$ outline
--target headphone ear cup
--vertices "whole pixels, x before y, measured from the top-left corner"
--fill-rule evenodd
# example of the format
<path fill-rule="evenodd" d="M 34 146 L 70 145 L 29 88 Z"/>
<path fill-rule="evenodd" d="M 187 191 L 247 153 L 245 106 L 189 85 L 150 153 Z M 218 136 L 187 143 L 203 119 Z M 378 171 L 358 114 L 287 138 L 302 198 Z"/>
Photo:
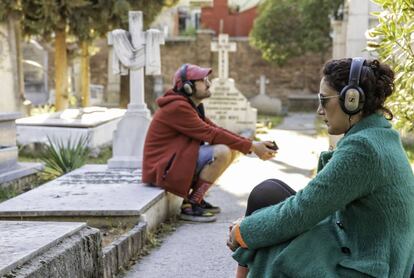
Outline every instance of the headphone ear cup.
<path fill-rule="evenodd" d="M 185 93 L 189 96 L 191 96 L 193 94 L 193 90 L 191 85 L 187 82 L 185 84 L 184 82 L 183 88 Z"/>
<path fill-rule="evenodd" d="M 353 115 L 361 111 L 364 101 L 364 93 L 356 87 L 350 86 L 346 86 L 342 91 L 340 95 L 340 101 L 341 107 L 344 112 L 349 115 Z"/>

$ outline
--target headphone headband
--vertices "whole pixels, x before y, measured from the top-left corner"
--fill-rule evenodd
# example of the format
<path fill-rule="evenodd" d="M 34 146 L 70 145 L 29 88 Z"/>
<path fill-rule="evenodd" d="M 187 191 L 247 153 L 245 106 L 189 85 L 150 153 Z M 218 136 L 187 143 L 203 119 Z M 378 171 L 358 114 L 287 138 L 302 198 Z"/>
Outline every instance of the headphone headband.
<path fill-rule="evenodd" d="M 358 86 L 359 86 L 360 78 L 364 62 L 365 62 L 365 58 L 360 57 L 356 57 L 352 59 L 352 60 L 349 77 L 349 85 Z"/>
<path fill-rule="evenodd" d="M 188 64 L 183 64 L 180 70 L 181 74 L 181 79 L 183 85 L 187 80 L 187 72 Z"/>

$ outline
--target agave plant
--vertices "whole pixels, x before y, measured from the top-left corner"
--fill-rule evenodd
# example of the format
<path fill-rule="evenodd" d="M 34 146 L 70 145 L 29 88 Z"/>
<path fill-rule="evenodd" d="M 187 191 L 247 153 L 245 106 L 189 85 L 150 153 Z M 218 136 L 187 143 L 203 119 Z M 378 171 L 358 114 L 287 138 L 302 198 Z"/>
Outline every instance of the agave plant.
<path fill-rule="evenodd" d="M 45 171 L 46 173 L 56 177 L 72 171 L 84 165 L 89 154 L 90 150 L 88 147 L 89 140 L 90 141 L 88 136 L 82 136 L 78 140 L 74 140 L 73 141 L 71 137 L 66 143 L 62 140 L 53 140 L 49 137 L 47 138 L 49 143 L 42 152 L 40 158 L 45 164 Z"/>

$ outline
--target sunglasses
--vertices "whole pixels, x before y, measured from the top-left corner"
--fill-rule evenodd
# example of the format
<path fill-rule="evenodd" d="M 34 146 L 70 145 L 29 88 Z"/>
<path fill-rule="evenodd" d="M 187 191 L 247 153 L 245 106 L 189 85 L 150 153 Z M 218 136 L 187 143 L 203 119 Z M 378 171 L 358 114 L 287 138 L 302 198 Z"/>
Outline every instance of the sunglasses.
<path fill-rule="evenodd" d="M 319 93 L 318 96 L 319 102 L 322 108 L 325 108 L 329 100 L 330 99 L 334 98 L 339 97 L 339 95 L 331 96 L 324 96 Z"/>

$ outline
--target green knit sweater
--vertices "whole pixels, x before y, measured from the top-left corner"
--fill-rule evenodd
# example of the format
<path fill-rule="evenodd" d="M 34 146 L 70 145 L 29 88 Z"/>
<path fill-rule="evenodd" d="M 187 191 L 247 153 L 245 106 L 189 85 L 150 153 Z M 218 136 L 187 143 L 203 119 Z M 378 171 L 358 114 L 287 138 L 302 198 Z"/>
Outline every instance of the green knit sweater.
<path fill-rule="evenodd" d="M 238 248 L 233 256 L 240 264 L 249 265 L 249 277 L 350 277 L 408 277 L 414 262 L 414 178 L 412 170 L 402 146 L 399 135 L 382 115 L 374 114 L 363 119 L 351 128 L 339 142 L 335 151 L 322 153 L 318 167 L 318 173 L 303 190 L 279 204 L 262 209 L 241 221 L 240 232 L 249 249 Z"/>

